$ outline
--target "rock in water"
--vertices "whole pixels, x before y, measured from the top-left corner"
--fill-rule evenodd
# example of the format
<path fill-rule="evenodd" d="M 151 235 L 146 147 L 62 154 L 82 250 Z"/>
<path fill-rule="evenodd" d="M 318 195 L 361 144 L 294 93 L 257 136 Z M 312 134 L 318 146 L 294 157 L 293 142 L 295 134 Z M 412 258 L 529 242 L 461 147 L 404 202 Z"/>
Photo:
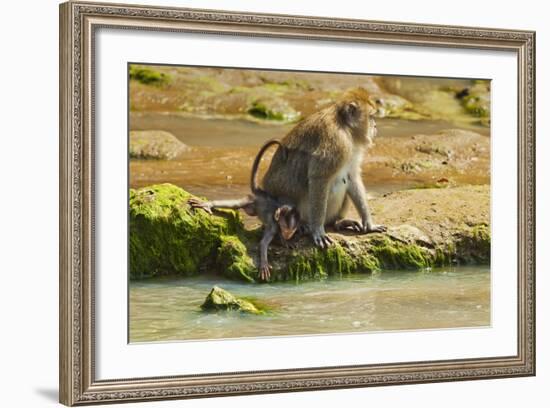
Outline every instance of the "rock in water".
<path fill-rule="evenodd" d="M 232 310 L 254 314 L 263 314 L 263 311 L 259 310 L 253 303 L 244 299 L 235 296 L 229 292 L 217 286 L 214 286 L 202 305 L 201 304 L 201 309 L 206 311 Z"/>
<path fill-rule="evenodd" d="M 173 159 L 188 148 L 187 146 L 178 140 L 175 136 L 168 132 L 160 130 L 149 130 L 145 131 L 130 131 L 129 149 L 130 157 L 138 159 L 153 159 L 168 160 Z"/>
<path fill-rule="evenodd" d="M 244 234 L 242 220 L 236 211 L 221 211 L 213 215 L 201 210 L 193 210 L 188 203 L 188 199 L 196 197 L 176 186 L 169 184 L 161 184 L 130 191 L 129 202 L 130 249 L 129 254 L 130 277 L 134 279 L 168 275 L 190 276 L 197 275 L 207 265 L 209 270 L 216 271 L 229 278 L 252 281 L 256 271 L 254 264 L 248 255 L 247 249 L 237 237 Z"/>
<path fill-rule="evenodd" d="M 295 248 L 287 249 L 275 246 L 270 247 L 271 281 L 294 281 L 315 280 L 355 273 L 369 273 L 386 269 L 407 269 L 414 270 L 458 264 L 490 264 L 491 253 L 490 203 L 490 185 L 413 189 L 390 193 L 369 200 L 376 221 L 388 226 L 388 232 L 381 234 L 330 233 L 336 244 L 325 250 L 314 249 L 308 237 L 297 240 Z M 250 231 L 245 229 L 239 213 L 230 210 L 217 212 L 212 215 L 202 210 L 193 210 L 187 200 L 196 197 L 174 185 L 164 184 L 130 190 L 129 207 L 130 241 L 129 259 L 131 280 L 166 275 L 195 276 L 207 271 L 232 279 L 254 282 L 257 278 L 258 243 L 261 238 L 261 229 Z"/>

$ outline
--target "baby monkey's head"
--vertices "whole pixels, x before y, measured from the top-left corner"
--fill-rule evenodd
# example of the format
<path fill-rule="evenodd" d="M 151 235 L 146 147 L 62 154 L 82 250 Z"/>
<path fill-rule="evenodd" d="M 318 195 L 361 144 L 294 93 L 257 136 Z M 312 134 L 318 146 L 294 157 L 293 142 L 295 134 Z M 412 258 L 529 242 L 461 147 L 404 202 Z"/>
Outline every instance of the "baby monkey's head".
<path fill-rule="evenodd" d="M 274 214 L 274 220 L 278 223 L 280 230 L 282 236 L 284 240 L 290 240 L 294 235 L 299 226 L 300 220 L 299 214 L 297 209 L 293 206 L 288 205 L 284 205 L 277 208 Z"/>

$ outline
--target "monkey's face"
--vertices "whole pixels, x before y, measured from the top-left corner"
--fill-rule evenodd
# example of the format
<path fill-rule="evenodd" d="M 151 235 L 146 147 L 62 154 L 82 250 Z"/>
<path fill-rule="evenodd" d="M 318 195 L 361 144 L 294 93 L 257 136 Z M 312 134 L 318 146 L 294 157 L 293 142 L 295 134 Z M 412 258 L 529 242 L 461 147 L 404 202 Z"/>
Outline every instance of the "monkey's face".
<path fill-rule="evenodd" d="M 300 219 L 299 214 L 296 208 L 288 205 L 285 205 L 280 207 L 275 211 L 274 216 L 275 221 L 279 224 L 280 232 L 284 240 L 290 240 L 294 235 L 298 228 Z"/>

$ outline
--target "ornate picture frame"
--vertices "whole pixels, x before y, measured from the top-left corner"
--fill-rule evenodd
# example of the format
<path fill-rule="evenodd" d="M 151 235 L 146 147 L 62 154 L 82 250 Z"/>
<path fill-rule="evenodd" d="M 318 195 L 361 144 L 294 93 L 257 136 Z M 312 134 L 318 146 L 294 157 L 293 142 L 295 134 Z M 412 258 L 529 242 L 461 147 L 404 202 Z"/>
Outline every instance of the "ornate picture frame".
<path fill-rule="evenodd" d="M 337 19 L 144 6 L 68 2 L 60 5 L 60 334 L 60 401 L 69 406 L 95 403 L 124 402 L 344 388 L 353 387 L 528 376 L 535 375 L 535 32 L 526 31 Z M 517 354 L 479 358 L 380 364 L 366 364 L 278 370 L 114 379 L 96 379 L 95 266 L 95 138 L 94 51 L 96 30 L 106 27 L 113 29 L 212 34 L 245 37 L 261 37 L 437 47 L 484 50 L 500 50 L 516 53 L 518 66 L 517 91 L 518 224 L 517 271 Z"/>

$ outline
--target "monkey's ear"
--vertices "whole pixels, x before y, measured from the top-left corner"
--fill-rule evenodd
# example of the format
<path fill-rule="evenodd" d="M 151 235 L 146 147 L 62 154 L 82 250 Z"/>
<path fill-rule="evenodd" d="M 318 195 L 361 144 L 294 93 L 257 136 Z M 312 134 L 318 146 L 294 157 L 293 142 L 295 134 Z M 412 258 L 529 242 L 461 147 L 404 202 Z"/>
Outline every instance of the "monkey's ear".
<path fill-rule="evenodd" d="M 359 105 L 354 101 L 350 102 L 346 105 L 346 113 L 348 117 L 348 118 L 352 119 L 356 118 L 359 110 Z"/>
<path fill-rule="evenodd" d="M 343 104 L 338 111 L 341 121 L 348 126 L 353 124 L 358 118 L 360 113 L 360 108 L 357 102 L 351 101 L 352 102 L 347 102 Z"/>

